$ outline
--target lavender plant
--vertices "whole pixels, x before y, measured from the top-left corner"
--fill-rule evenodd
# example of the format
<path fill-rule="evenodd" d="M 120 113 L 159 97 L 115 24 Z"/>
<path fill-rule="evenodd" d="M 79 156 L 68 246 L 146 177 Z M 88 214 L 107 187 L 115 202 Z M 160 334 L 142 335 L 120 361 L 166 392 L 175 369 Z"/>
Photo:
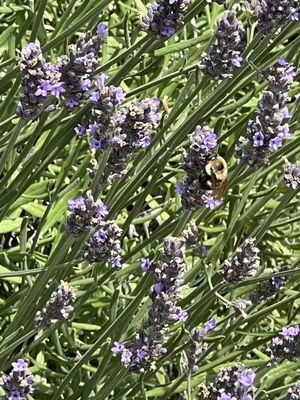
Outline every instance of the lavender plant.
<path fill-rule="evenodd" d="M 234 2 L 197 0 L 160 0 L 148 5 L 146 0 L 119 2 L 108 0 L 92 2 L 69 1 L 7 2 L 1 6 L 0 47 L 0 339 L 1 398 L 25 400 L 98 399 L 250 399 L 254 397 L 293 398 L 297 395 L 295 361 L 298 357 L 299 271 L 298 159 L 299 147 L 299 31 L 297 2 L 251 2 L 252 19 L 243 5 Z M 221 203 L 213 185 L 213 170 L 209 167 L 218 152 L 228 163 L 227 191 Z M 266 367 L 264 353 L 270 356 L 270 367 Z M 30 360 L 32 374 L 24 360 Z"/>

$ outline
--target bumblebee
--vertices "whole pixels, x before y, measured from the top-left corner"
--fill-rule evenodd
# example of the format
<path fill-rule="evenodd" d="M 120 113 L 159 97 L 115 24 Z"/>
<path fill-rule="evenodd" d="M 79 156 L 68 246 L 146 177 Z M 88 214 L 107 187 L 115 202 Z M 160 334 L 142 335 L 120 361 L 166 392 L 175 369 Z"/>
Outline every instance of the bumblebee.
<path fill-rule="evenodd" d="M 212 190 L 212 194 L 214 198 L 220 199 L 224 195 L 226 191 L 227 183 L 228 169 L 226 161 L 220 156 L 217 154 L 213 154 L 209 159 L 205 167 L 205 172 L 200 179 L 200 184 L 204 190 Z"/>

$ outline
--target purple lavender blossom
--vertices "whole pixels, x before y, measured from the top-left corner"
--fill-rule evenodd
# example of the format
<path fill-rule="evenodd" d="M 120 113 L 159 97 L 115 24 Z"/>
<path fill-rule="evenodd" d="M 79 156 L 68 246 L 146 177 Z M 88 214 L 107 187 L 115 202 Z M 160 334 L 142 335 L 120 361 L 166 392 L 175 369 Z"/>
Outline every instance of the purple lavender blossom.
<path fill-rule="evenodd" d="M 215 319 L 211 319 L 206 322 L 203 327 L 199 333 L 200 336 L 202 337 L 207 335 L 210 331 L 214 329 L 216 325 L 216 321 Z"/>
<path fill-rule="evenodd" d="M 83 250 L 83 257 L 91 263 L 98 262 L 98 263 L 107 262 L 111 264 L 113 268 L 119 268 L 122 266 L 120 254 L 121 250 L 121 243 L 119 239 L 121 237 L 122 231 L 116 224 L 111 221 L 102 221 L 98 223 L 98 228 L 92 230 L 90 236 L 87 241 Z"/>
<path fill-rule="evenodd" d="M 244 6 L 246 9 L 248 11 L 258 18 L 258 22 L 257 29 L 267 35 L 271 35 L 275 33 L 280 29 L 290 22 L 294 21 L 299 19 L 299 9 L 300 9 L 298 0 L 256 0 L 255 2 L 249 1 L 245 1 Z"/>
<path fill-rule="evenodd" d="M 57 290 L 51 294 L 51 297 L 42 311 L 38 311 L 35 316 L 34 323 L 36 327 L 49 327 L 57 321 L 62 321 L 68 319 L 69 315 L 74 309 L 72 305 L 74 302 L 76 297 L 73 288 L 63 281 L 61 281 L 59 286 Z"/>
<path fill-rule="evenodd" d="M 32 394 L 34 390 L 32 386 L 35 381 L 34 377 L 28 368 L 28 364 L 22 359 L 18 359 L 18 361 L 12 363 L 13 370 L 11 371 L 9 375 L 3 374 L 0 379 L 0 385 L 6 393 L 5 399 L 10 400 L 25 400 L 27 394 Z"/>
<path fill-rule="evenodd" d="M 116 341 L 115 340 L 114 345 L 111 349 L 112 352 L 117 353 L 121 353 L 125 348 L 124 344 L 122 342 L 118 342 Z"/>
<path fill-rule="evenodd" d="M 166 38 L 170 37 L 175 33 L 177 29 L 182 23 L 185 11 L 190 0 L 156 0 L 151 4 L 147 3 L 148 13 L 142 17 L 141 27 L 144 31 L 150 31 L 158 37 Z"/>
<path fill-rule="evenodd" d="M 280 336 L 273 338 L 271 346 L 266 351 L 270 358 L 270 364 L 277 363 L 278 361 L 286 359 L 292 361 L 297 361 L 300 356 L 300 329 L 298 325 L 293 325 L 295 326 L 283 327 L 281 332 L 279 332 Z"/>
<path fill-rule="evenodd" d="M 212 209 L 219 204 L 218 200 L 213 198 L 211 188 L 207 184 L 208 176 L 205 168 L 209 160 L 215 154 L 211 151 L 217 144 L 217 137 L 213 131 L 207 126 L 197 126 L 194 134 L 189 135 L 190 141 L 190 145 L 188 149 L 183 151 L 183 156 L 184 160 L 183 167 L 186 173 L 185 177 L 183 182 L 177 183 L 176 188 L 176 192 L 180 194 L 183 208 L 190 210 L 195 210 L 203 205 L 210 209 Z"/>
<path fill-rule="evenodd" d="M 28 43 L 22 50 L 19 59 L 19 65 L 21 77 L 22 91 L 20 98 L 21 103 L 17 108 L 17 115 L 24 119 L 32 119 L 37 116 L 48 93 L 47 89 L 41 90 L 40 86 L 46 78 L 47 74 L 47 65 L 43 56 L 39 45 L 35 43 Z"/>
<path fill-rule="evenodd" d="M 214 383 L 211 383 L 207 386 L 201 384 L 199 400 L 209 399 L 214 400 L 229 400 L 233 399 L 250 400 L 254 399 L 254 394 L 256 389 L 253 384 L 255 378 L 255 374 L 251 369 L 246 369 L 245 365 L 239 363 L 235 366 L 227 368 L 221 368 L 218 374 Z"/>
<path fill-rule="evenodd" d="M 283 157 L 285 162 L 284 176 L 284 180 L 287 187 L 292 189 L 295 190 L 299 188 L 300 186 L 300 161 L 296 161 L 296 163 L 294 164 L 290 163 L 286 157 Z"/>
<path fill-rule="evenodd" d="M 99 24 L 97 28 L 97 35 L 93 36 L 89 33 L 84 34 L 77 40 L 76 44 L 69 47 L 69 55 L 60 57 L 58 60 L 58 69 L 61 75 L 61 80 L 64 89 L 65 103 L 68 108 L 78 107 L 84 98 L 85 93 L 91 86 L 93 79 L 95 70 L 97 66 L 97 58 L 99 54 L 101 46 L 104 42 L 103 37 L 106 32 L 104 24 Z"/>
<path fill-rule="evenodd" d="M 239 163 L 244 162 L 254 169 L 268 163 L 270 155 L 275 151 L 282 146 L 282 140 L 290 136 L 288 125 L 286 121 L 291 117 L 286 106 L 288 99 L 287 93 L 293 81 L 295 74 L 294 68 L 290 65 L 281 57 L 273 67 L 263 71 L 263 76 L 268 80 L 268 86 L 266 91 L 264 91 L 257 105 L 255 120 L 249 120 L 246 132 L 246 137 L 241 137 L 236 146 L 236 150 L 237 160 Z"/>
<path fill-rule="evenodd" d="M 152 261 L 148 258 L 142 257 L 140 261 L 140 267 L 143 272 L 149 271 L 149 270 L 151 267 L 153 263 L 153 261 Z"/>
<path fill-rule="evenodd" d="M 281 288 L 285 285 L 289 278 L 282 276 L 275 276 L 270 279 L 260 282 L 257 288 L 251 294 L 250 299 L 253 304 L 258 304 L 263 301 L 273 299 L 278 293 Z M 280 262 L 272 271 L 273 274 L 280 272 L 289 270 L 291 267 L 290 265 L 286 265 Z"/>
<path fill-rule="evenodd" d="M 108 213 L 106 205 L 100 201 L 95 202 L 90 190 L 88 191 L 85 196 L 81 196 L 77 198 L 68 201 L 69 210 L 67 214 L 65 228 L 68 233 L 73 235 L 76 237 L 89 232 L 92 227 L 102 221 Z"/>
<path fill-rule="evenodd" d="M 215 80 L 224 79 L 232 76 L 232 73 L 235 68 L 240 68 L 242 64 L 243 60 L 241 55 L 246 46 L 246 35 L 242 23 L 237 20 L 236 15 L 233 11 L 227 11 L 217 22 L 217 28 L 215 32 L 215 37 L 217 40 L 217 44 L 212 45 L 208 53 L 203 53 L 199 65 L 201 70 Z"/>
<path fill-rule="evenodd" d="M 219 271 L 225 281 L 229 283 L 237 283 L 245 280 L 254 276 L 260 266 L 260 258 L 257 254 L 261 251 L 255 246 L 255 240 L 251 238 L 247 238 L 245 242 L 242 247 L 238 247 L 234 256 L 232 259 L 226 259 L 223 263 Z"/>

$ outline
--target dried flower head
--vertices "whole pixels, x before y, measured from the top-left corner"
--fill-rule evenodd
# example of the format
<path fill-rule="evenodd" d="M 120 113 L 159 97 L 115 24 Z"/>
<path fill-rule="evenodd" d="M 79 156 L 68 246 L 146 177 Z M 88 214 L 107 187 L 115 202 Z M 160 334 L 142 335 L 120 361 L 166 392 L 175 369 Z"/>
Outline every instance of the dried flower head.
<path fill-rule="evenodd" d="M 246 400 L 250 400 L 254 399 L 254 393 L 256 389 L 253 385 L 255 377 L 255 373 L 251 369 L 247 369 L 244 365 L 239 363 L 235 366 L 227 368 L 221 368 L 218 374 L 214 383 L 210 383 L 207 388 L 204 384 L 200 389 L 200 395 L 199 399 L 224 400 L 232 400 L 237 399 Z"/>
<path fill-rule="evenodd" d="M 296 163 L 294 164 L 290 163 L 286 157 L 283 157 L 285 162 L 284 179 L 286 186 L 294 190 L 298 189 L 300 186 L 300 161 L 296 161 Z"/>
<path fill-rule="evenodd" d="M 72 200 L 68 201 L 69 210 L 67 216 L 65 227 L 66 231 L 76 237 L 89 232 L 91 228 L 101 222 L 108 213 L 107 206 L 100 201 L 95 202 L 90 190 L 88 191 L 85 196 L 81 196 Z"/>
<path fill-rule="evenodd" d="M 241 55 L 246 46 L 246 35 L 242 24 L 238 20 L 235 13 L 232 11 L 227 11 L 217 22 L 217 28 L 215 32 L 215 37 L 217 41 L 217 44 L 212 45 L 208 53 L 203 53 L 200 63 L 200 69 L 205 73 L 209 75 L 214 79 L 224 79 L 232 76 L 233 69 L 241 67 L 243 60 Z"/>
<path fill-rule="evenodd" d="M 211 209 L 220 204 L 218 200 L 213 198 L 211 188 L 205 184 L 206 176 L 207 174 L 205 168 L 211 156 L 215 153 L 211 150 L 217 146 L 217 136 L 209 127 L 205 126 L 203 127 L 197 126 L 194 134 L 189 135 L 190 143 L 188 150 L 184 150 L 183 155 L 184 159 L 183 168 L 185 170 L 186 174 L 183 182 L 176 183 L 176 191 L 181 197 L 182 205 L 185 209 L 194 210 L 204 205 Z"/>
<path fill-rule="evenodd" d="M 34 321 L 35 327 L 47 327 L 53 324 L 58 321 L 62 321 L 68 319 L 69 315 L 74 309 L 72 305 L 76 297 L 74 291 L 74 289 L 65 282 L 61 281 L 59 285 L 57 290 L 52 293 L 50 299 L 43 310 L 37 312 Z"/>
<path fill-rule="evenodd" d="M 146 31 L 150 31 L 158 37 L 167 38 L 171 36 L 175 33 L 177 28 L 181 25 L 183 19 L 184 13 L 190 0 L 156 0 L 152 4 L 148 3 L 147 6 L 148 10 L 147 14 L 142 17 L 141 28 Z"/>
<path fill-rule="evenodd" d="M 300 355 L 300 329 L 298 325 L 293 325 L 295 326 L 283 327 L 281 332 L 279 332 L 280 336 L 273 338 L 271 346 L 267 349 L 267 353 L 270 358 L 270 364 L 286 359 L 292 361 L 297 361 Z"/>
<path fill-rule="evenodd" d="M 267 35 L 271 35 L 290 22 L 294 21 L 299 19 L 299 0 L 257 0 L 255 1 L 245 1 L 244 5 L 245 9 L 254 15 L 258 18 L 258 22 L 257 29 Z"/>
<path fill-rule="evenodd" d="M 287 94 L 295 75 L 294 67 L 287 63 L 285 59 L 280 58 L 274 67 L 267 69 L 262 73 L 268 82 L 267 90 L 263 92 L 262 96 L 258 103 L 256 111 L 256 116 L 254 120 L 249 120 L 246 132 L 246 137 L 241 137 L 236 146 L 237 162 L 244 162 L 254 169 L 268 163 L 270 154 L 282 147 L 282 140 L 290 137 L 289 127 L 287 121 L 291 116 L 286 105 L 288 98 Z"/>
<path fill-rule="evenodd" d="M 63 82 L 65 101 L 66 106 L 69 108 L 77 107 L 84 98 L 85 93 L 91 88 L 95 70 L 98 64 L 97 59 L 101 46 L 104 42 L 103 38 L 106 33 L 105 25 L 101 23 L 97 27 L 97 34 L 93 37 L 91 33 L 87 33 L 79 37 L 75 45 L 71 45 L 69 48 L 69 55 L 60 57 L 58 60 L 58 68 L 61 75 L 61 82 Z"/>
<path fill-rule="evenodd" d="M 283 276 L 273 276 L 272 278 L 260 282 L 257 288 L 251 294 L 250 298 L 253 304 L 257 304 L 263 301 L 273 299 L 277 295 L 280 290 L 287 282 L 288 278 Z M 291 267 L 290 265 L 286 265 L 280 262 L 276 267 L 273 268 L 272 272 L 273 274 L 289 270 Z"/>
<path fill-rule="evenodd" d="M 257 254 L 261 251 L 255 246 L 255 239 L 250 238 L 245 240 L 245 242 L 242 247 L 238 247 L 235 254 L 233 258 L 225 260 L 220 269 L 220 273 L 225 281 L 229 283 L 237 283 L 245 280 L 254 276 L 260 266 L 260 258 Z"/>
<path fill-rule="evenodd" d="M 13 362 L 12 365 L 13 370 L 9 375 L 3 374 L 0 379 L 0 385 L 4 390 L 6 395 L 4 399 L 11 400 L 25 400 L 27 394 L 31 394 L 34 390 L 32 386 L 35 381 L 34 377 L 28 368 L 28 364 L 22 359 L 18 359 L 17 362 Z"/>
<path fill-rule="evenodd" d="M 92 229 L 91 233 L 87 241 L 83 250 L 83 257 L 91 263 L 97 262 L 102 263 L 108 262 L 115 268 L 119 268 L 122 266 L 120 253 L 121 251 L 121 243 L 119 239 L 122 233 L 122 229 L 120 229 L 118 225 L 111 221 L 101 221 L 96 229 Z"/>

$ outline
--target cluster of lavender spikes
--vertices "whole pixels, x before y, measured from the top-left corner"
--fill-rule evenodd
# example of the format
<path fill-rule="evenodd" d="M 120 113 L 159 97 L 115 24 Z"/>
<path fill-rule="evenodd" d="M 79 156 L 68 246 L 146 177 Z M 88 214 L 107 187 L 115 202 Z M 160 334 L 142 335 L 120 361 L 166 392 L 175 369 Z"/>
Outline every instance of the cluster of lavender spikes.
<path fill-rule="evenodd" d="M 206 181 L 207 175 L 205 169 L 208 161 L 213 155 L 212 149 L 216 147 L 217 143 L 217 136 L 209 127 L 205 126 L 203 127 L 197 126 L 194 134 L 189 135 L 190 141 L 190 145 L 188 151 L 184 150 L 183 155 L 184 159 L 183 168 L 186 173 L 184 181 L 176 184 L 176 192 L 180 194 L 183 208 L 190 210 L 196 210 L 200 206 L 204 205 L 208 208 L 212 209 L 218 205 L 219 205 L 219 201 L 212 196 L 212 192 L 210 187 L 206 185 Z"/>
<path fill-rule="evenodd" d="M 225 281 L 232 284 L 240 282 L 245 280 L 254 276 L 260 266 L 260 258 L 257 254 L 261 251 L 255 246 L 255 240 L 251 238 L 247 238 L 245 242 L 242 247 L 238 247 L 234 256 L 232 259 L 226 259 L 222 265 L 219 271 Z"/>
<path fill-rule="evenodd" d="M 265 300 L 269 300 L 274 298 L 278 293 L 281 288 L 285 285 L 288 279 L 283 276 L 273 276 L 272 278 L 267 280 L 261 281 L 255 291 L 251 293 L 250 299 L 253 304 L 257 304 Z M 290 265 L 286 265 L 280 262 L 273 270 L 273 274 L 289 270 L 291 267 Z"/>
<path fill-rule="evenodd" d="M 216 379 L 214 383 L 210 383 L 209 386 L 201 385 L 200 390 L 200 395 L 199 399 L 224 400 L 232 400 L 236 399 L 245 400 L 252 400 L 254 397 L 254 393 L 256 389 L 253 385 L 255 377 L 255 373 L 250 369 L 246 369 L 245 365 L 241 364 L 236 364 L 238 365 L 232 367 L 226 368 L 222 368 L 217 375 Z"/>
<path fill-rule="evenodd" d="M 72 200 L 68 201 L 69 210 L 67 216 L 65 227 L 66 231 L 76 237 L 80 236 L 90 231 L 92 227 L 100 223 L 108 213 L 107 206 L 100 201 L 95 202 L 93 197 L 91 191 L 88 191 L 85 196 L 81 196 Z"/>
<path fill-rule="evenodd" d="M 241 54 L 244 50 L 246 46 L 246 35 L 242 24 L 237 20 L 236 15 L 233 11 L 227 11 L 217 22 L 217 28 L 214 34 L 217 40 L 217 44 L 212 45 L 208 53 L 203 53 L 199 66 L 203 72 L 211 76 L 214 80 L 224 79 L 232 76 L 233 69 L 241 67 L 243 60 Z"/>
<path fill-rule="evenodd" d="M 300 381 L 298 381 L 294 387 L 289 389 L 288 392 L 286 399 L 287 400 L 299 400 L 300 398 Z"/>
<path fill-rule="evenodd" d="M 288 92 L 296 73 L 294 69 L 284 58 L 280 58 L 276 64 L 271 68 L 267 69 L 262 73 L 268 82 L 267 90 L 263 92 L 262 96 L 258 103 L 256 111 L 256 116 L 254 120 L 249 120 L 246 132 L 246 137 L 241 137 L 236 146 L 236 153 L 238 162 L 244 162 L 254 169 L 268 163 L 270 154 L 282 146 L 282 140 L 290 137 L 289 127 L 286 122 L 290 117 L 289 111 L 286 105 L 288 98 Z"/>
<path fill-rule="evenodd" d="M 282 27 L 288 23 L 299 19 L 299 0 L 256 0 L 255 2 L 251 1 L 245 1 L 244 5 L 245 9 L 254 15 L 258 18 L 258 23 L 257 28 L 266 35 L 270 35 L 275 33 Z"/>
<path fill-rule="evenodd" d="M 76 297 L 73 288 L 63 281 L 61 281 L 59 285 L 57 290 L 52 293 L 50 299 L 43 310 L 37 312 L 34 321 L 35 327 L 48 327 L 58 321 L 62 321 L 68 319 L 69 315 L 74 309 L 72 305 Z"/>
<path fill-rule="evenodd" d="M 300 186 L 300 161 L 298 161 L 294 164 L 290 163 L 287 159 L 286 157 L 283 157 L 285 162 L 284 179 L 286 186 L 294 190 L 298 189 Z"/>
<path fill-rule="evenodd" d="M 93 229 L 87 241 L 83 250 L 83 257 L 91 263 L 97 262 L 99 263 L 104 262 L 108 262 L 115 268 L 120 268 L 122 264 L 121 263 L 120 251 L 121 249 L 121 244 L 119 239 L 122 233 L 122 230 L 116 224 L 111 221 L 101 221 L 98 225 L 98 229 Z"/>
<path fill-rule="evenodd" d="M 292 361 L 297 361 L 300 356 L 300 329 L 298 325 L 287 327 L 283 327 L 281 333 L 279 331 L 280 337 L 276 337 L 272 339 L 271 346 L 267 350 L 267 354 L 269 355 L 271 364 L 279 361 L 285 359 Z"/>
<path fill-rule="evenodd" d="M 79 38 L 74 46 L 70 46 L 70 51 L 69 55 L 58 58 L 57 64 L 46 63 L 39 45 L 35 43 L 28 43 L 21 52 L 19 59 L 19 63 L 22 86 L 22 92 L 20 96 L 20 105 L 18 105 L 16 111 L 18 116 L 24 119 L 32 119 L 37 116 L 45 100 L 53 96 L 58 100 L 63 92 L 64 93 L 66 107 L 71 108 L 78 106 L 92 85 L 94 72 L 97 65 L 97 59 L 106 30 L 105 25 L 101 23 L 97 27 L 97 36 L 92 36 L 89 32 Z M 54 104 L 49 104 L 46 110 L 51 111 L 56 108 Z"/>
<path fill-rule="evenodd" d="M 148 11 L 146 15 L 142 16 L 142 20 L 141 25 L 142 29 L 146 31 L 150 31 L 158 37 L 167 38 L 173 35 L 182 22 L 185 11 L 190 0 L 157 0 L 151 4 L 147 4 Z"/>
<path fill-rule="evenodd" d="M 4 390 L 6 395 L 4 399 L 11 400 L 25 400 L 27 394 L 31 394 L 34 390 L 32 386 L 35 381 L 34 377 L 28 368 L 28 364 L 22 359 L 18 359 L 18 361 L 12 363 L 12 371 L 9 375 L 3 374 L 0 379 L 0 385 Z"/>
<path fill-rule="evenodd" d="M 171 238 L 165 239 L 163 249 L 160 260 L 150 268 L 155 277 L 155 283 L 150 294 L 152 303 L 149 310 L 148 317 L 144 322 L 141 328 L 131 342 L 124 344 L 120 342 L 115 342 L 112 351 L 121 355 L 121 361 L 123 365 L 133 372 L 140 373 L 156 369 L 156 360 L 167 351 L 162 345 L 167 327 L 177 321 L 184 322 L 187 318 L 187 312 L 181 309 L 177 304 L 182 286 L 182 280 L 184 264 L 183 258 L 184 242 L 181 238 Z"/>
<path fill-rule="evenodd" d="M 214 329 L 216 325 L 216 322 L 213 318 L 205 323 L 203 328 L 201 330 L 193 329 L 190 335 L 191 344 L 186 352 L 187 366 L 188 370 L 192 373 L 197 372 L 198 368 L 197 363 L 207 348 L 207 345 L 203 341 L 203 337 L 207 335 L 210 331 Z"/>

